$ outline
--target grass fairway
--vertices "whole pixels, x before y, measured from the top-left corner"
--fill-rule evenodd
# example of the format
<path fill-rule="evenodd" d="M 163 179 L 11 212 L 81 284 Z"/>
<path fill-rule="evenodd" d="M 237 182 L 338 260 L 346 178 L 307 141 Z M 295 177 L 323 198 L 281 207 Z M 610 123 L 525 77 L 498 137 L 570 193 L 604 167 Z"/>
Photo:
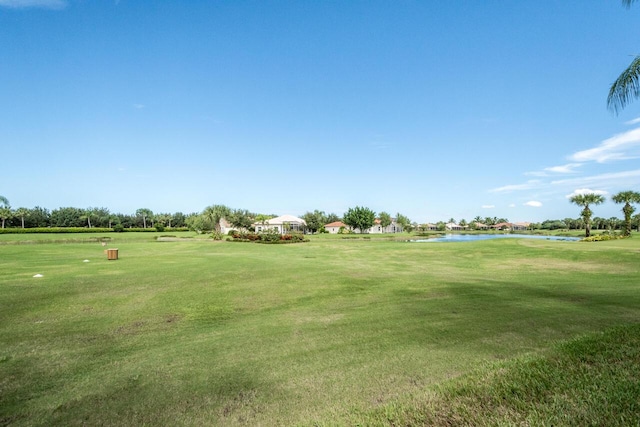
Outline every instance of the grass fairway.
<path fill-rule="evenodd" d="M 592 243 L 507 239 L 493 241 L 427 244 L 380 240 L 313 239 L 308 244 L 268 245 L 204 241 L 155 242 L 152 237 L 115 237 L 110 246 L 119 248 L 120 260 L 108 261 L 100 243 L 2 244 L 0 252 L 0 425 L 289 425 L 386 423 L 378 411 L 413 403 L 415 397 L 487 364 L 542 354 L 559 342 L 614 326 L 636 323 L 640 317 L 640 238 Z M 13 240 L 5 234 L 0 242 Z"/>

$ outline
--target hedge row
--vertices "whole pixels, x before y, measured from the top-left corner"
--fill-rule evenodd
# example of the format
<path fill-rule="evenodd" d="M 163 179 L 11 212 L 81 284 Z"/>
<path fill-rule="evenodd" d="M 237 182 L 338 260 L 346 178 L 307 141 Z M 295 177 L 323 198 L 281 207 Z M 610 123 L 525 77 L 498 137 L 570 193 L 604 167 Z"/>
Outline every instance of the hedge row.
<path fill-rule="evenodd" d="M 45 233 L 107 233 L 120 231 L 121 232 L 158 232 L 157 228 L 125 228 L 119 229 L 115 228 L 101 228 L 95 227 L 91 228 L 79 227 L 38 227 L 34 228 L 8 228 L 0 229 L 0 234 L 22 234 Z M 176 231 L 188 231 L 188 228 L 184 227 L 175 227 L 167 230 Z"/>

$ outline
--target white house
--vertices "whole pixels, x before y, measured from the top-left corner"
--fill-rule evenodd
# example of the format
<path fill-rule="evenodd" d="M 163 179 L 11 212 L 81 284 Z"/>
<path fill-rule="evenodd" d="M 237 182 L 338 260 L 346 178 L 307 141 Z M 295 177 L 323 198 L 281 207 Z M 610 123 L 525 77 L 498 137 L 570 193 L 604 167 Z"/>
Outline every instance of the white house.
<path fill-rule="evenodd" d="M 375 219 L 374 224 L 372 227 L 365 231 L 365 233 L 375 234 L 386 233 L 399 233 L 403 231 L 402 226 L 395 221 L 395 219 L 392 219 L 391 224 L 386 227 L 382 227 L 379 219 Z"/>
<path fill-rule="evenodd" d="M 233 230 L 234 231 L 238 231 L 237 228 L 233 227 L 225 218 L 221 218 L 219 222 L 220 230 L 221 234 L 227 235 L 229 231 Z"/>
<path fill-rule="evenodd" d="M 340 221 L 329 223 L 324 226 L 326 231 L 331 234 L 336 234 L 338 233 L 343 226 L 345 230 L 350 230 L 350 227 Z"/>
<path fill-rule="evenodd" d="M 285 234 L 289 232 L 296 231 L 303 232 L 306 226 L 306 222 L 302 219 L 291 215 L 284 215 L 267 220 L 263 222 L 257 222 L 253 224 L 256 232 L 259 232 L 267 230 L 275 230 L 281 234 Z"/>
<path fill-rule="evenodd" d="M 456 230 L 458 231 L 463 230 L 466 228 L 464 227 L 454 223 L 450 222 L 445 225 L 446 230 Z"/>

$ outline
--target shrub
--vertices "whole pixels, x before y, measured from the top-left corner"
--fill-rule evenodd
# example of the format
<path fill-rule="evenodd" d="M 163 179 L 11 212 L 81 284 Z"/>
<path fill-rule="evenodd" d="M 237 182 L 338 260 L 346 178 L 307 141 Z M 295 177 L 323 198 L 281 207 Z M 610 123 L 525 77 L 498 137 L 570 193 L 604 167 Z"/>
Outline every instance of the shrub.
<path fill-rule="evenodd" d="M 114 224 L 113 231 L 116 232 L 123 232 L 124 230 L 124 226 L 121 224 L 116 224 L 115 226 Z"/>
<path fill-rule="evenodd" d="M 162 224 L 155 224 L 154 229 L 159 232 L 164 232 L 165 230 L 165 226 Z"/>

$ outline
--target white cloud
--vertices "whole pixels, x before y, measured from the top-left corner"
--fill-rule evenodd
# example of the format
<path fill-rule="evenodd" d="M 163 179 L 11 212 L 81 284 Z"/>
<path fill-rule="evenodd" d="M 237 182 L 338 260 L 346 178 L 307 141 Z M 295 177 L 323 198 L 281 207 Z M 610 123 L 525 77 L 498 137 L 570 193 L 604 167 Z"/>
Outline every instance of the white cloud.
<path fill-rule="evenodd" d="M 542 203 L 538 201 L 529 201 L 523 204 L 526 206 L 535 207 L 541 207 L 542 205 Z"/>
<path fill-rule="evenodd" d="M 632 125 L 640 123 L 640 117 L 626 122 L 624 123 L 627 125 Z"/>
<path fill-rule="evenodd" d="M 515 208 L 516 206 L 516 205 L 512 203 L 513 204 L 509 204 L 508 207 L 511 208 Z"/>
<path fill-rule="evenodd" d="M 572 193 L 565 196 L 566 198 L 570 198 L 577 195 L 590 194 L 604 195 L 608 194 L 606 191 L 602 190 L 594 190 L 587 188 L 583 188 L 581 189 L 577 189 L 572 192 Z"/>
<path fill-rule="evenodd" d="M 481 208 L 484 209 L 491 209 L 495 208 L 495 205 L 482 205 Z"/>
<path fill-rule="evenodd" d="M 508 192 L 522 190 L 526 190 L 536 188 L 541 185 L 541 180 L 530 180 L 523 184 L 507 185 L 493 189 L 489 190 L 489 192 Z"/>
<path fill-rule="evenodd" d="M 569 164 L 545 168 L 544 171 L 553 172 L 551 173 L 567 174 L 576 173 L 575 169 L 581 166 L 583 164 L 579 163 L 569 163 Z"/>
<path fill-rule="evenodd" d="M 599 163 L 616 160 L 623 160 L 636 158 L 640 156 L 640 127 L 632 130 L 619 134 L 605 140 L 597 147 L 577 152 L 570 156 L 571 160 L 579 162 L 595 161 Z"/>
<path fill-rule="evenodd" d="M 550 185 L 559 186 L 580 187 L 595 186 L 599 187 L 610 186 L 617 186 L 628 187 L 640 184 L 640 169 L 636 170 L 608 173 L 586 177 L 567 179 L 552 181 Z"/>
<path fill-rule="evenodd" d="M 67 0 L 0 0 L 0 7 L 19 8 L 25 8 L 36 7 L 52 9 L 64 9 L 67 5 Z"/>
<path fill-rule="evenodd" d="M 582 163 L 570 163 L 568 164 L 562 165 L 544 168 L 542 171 L 527 172 L 524 174 L 530 176 L 543 177 L 547 177 L 551 174 L 569 174 L 576 173 L 576 169 L 582 165 Z"/>

